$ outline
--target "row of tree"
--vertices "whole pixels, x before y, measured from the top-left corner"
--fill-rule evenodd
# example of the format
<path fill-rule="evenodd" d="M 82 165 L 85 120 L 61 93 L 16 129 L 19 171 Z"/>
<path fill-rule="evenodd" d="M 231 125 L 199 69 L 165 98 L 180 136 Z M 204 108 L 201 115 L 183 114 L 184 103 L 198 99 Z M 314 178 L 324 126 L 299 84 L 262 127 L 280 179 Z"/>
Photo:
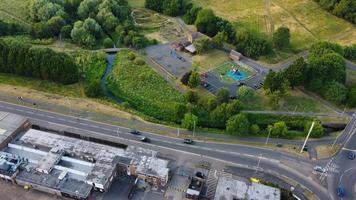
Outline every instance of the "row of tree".
<path fill-rule="evenodd" d="M 6 73 L 10 73 L 28 77 L 39 78 L 37 79 L 48 80 L 64 84 L 69 84 L 74 83 L 78 81 L 78 70 L 74 62 L 73 58 L 65 53 L 61 52 L 57 52 L 47 48 L 42 48 L 32 47 L 31 45 L 16 41 L 15 39 L 0 39 L 0 72 Z"/>
<path fill-rule="evenodd" d="M 10 23 L 4 22 L 0 20 L 0 36 L 12 35 L 16 35 L 26 33 L 26 28 L 18 24 L 12 23 Z"/>
<path fill-rule="evenodd" d="M 313 0 L 315 1 L 323 8 L 335 15 L 339 17 L 343 18 L 351 22 L 351 23 L 356 24 L 356 1 L 352 0 Z"/>
<path fill-rule="evenodd" d="M 288 93 L 289 87 L 303 86 L 309 90 L 317 93 L 323 96 L 328 100 L 336 104 L 341 104 L 346 103 L 351 107 L 356 107 L 356 98 L 355 94 L 356 86 L 352 86 L 347 88 L 345 84 L 346 80 L 346 74 L 345 59 L 340 55 L 343 55 L 343 49 L 340 45 L 327 42 L 320 42 L 313 45 L 310 50 L 310 54 L 307 62 L 302 58 L 297 59 L 294 63 L 285 70 L 278 72 L 270 71 L 265 80 L 264 88 L 271 94 L 283 95 Z"/>

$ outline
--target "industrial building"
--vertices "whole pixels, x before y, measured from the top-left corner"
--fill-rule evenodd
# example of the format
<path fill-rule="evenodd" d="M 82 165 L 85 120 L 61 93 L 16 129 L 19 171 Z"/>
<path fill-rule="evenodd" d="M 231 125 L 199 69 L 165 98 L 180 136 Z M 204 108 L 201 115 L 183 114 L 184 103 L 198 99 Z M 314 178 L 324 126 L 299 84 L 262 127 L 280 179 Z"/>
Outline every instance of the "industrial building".
<path fill-rule="evenodd" d="M 228 177 L 220 176 L 218 182 L 214 200 L 281 200 L 281 194 L 280 189 L 272 187 L 257 183 L 248 183 Z"/>
<path fill-rule="evenodd" d="M 167 160 L 157 158 L 157 152 L 139 147 L 131 146 L 124 148 L 119 148 L 97 143 L 30 128 L 30 124 L 25 118 L 12 114 L 0 112 L 0 144 L 2 148 L 0 150 L 0 177 L 11 181 L 14 183 L 46 192 L 78 199 L 86 199 L 90 196 L 92 189 L 103 192 L 107 191 L 118 172 L 125 172 L 149 183 L 158 188 L 167 185 L 169 172 Z"/>

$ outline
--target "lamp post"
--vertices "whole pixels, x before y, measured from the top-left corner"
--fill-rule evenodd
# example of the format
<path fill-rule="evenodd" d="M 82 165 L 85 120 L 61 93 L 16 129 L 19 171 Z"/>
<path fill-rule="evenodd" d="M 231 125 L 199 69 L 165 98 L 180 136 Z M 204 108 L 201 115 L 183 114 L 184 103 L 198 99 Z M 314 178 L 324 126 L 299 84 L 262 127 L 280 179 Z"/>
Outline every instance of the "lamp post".
<path fill-rule="evenodd" d="M 312 124 L 309 131 L 304 143 L 300 151 L 300 153 L 302 153 L 304 148 L 311 133 L 314 126 L 315 122 L 312 122 Z"/>

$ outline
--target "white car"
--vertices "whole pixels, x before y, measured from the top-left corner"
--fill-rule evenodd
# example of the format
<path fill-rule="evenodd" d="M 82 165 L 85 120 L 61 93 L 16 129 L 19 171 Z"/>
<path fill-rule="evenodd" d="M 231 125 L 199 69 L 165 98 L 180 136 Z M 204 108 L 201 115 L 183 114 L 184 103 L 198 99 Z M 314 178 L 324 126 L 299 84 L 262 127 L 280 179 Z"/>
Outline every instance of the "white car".
<path fill-rule="evenodd" d="M 326 169 L 322 167 L 317 165 L 318 166 L 316 166 L 313 168 L 315 172 L 316 171 L 321 173 L 325 173 L 326 171 Z"/>

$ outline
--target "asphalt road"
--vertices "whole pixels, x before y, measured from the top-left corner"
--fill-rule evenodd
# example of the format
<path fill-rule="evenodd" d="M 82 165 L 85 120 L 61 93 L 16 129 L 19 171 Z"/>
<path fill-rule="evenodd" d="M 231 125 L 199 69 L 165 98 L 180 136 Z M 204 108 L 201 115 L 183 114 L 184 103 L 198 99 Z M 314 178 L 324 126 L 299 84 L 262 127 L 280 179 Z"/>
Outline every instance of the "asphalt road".
<path fill-rule="evenodd" d="M 119 137 L 131 140 L 139 140 L 141 136 L 148 136 L 151 140 L 151 144 L 184 152 L 188 152 L 200 155 L 202 157 L 207 157 L 238 165 L 243 167 L 255 169 L 260 159 L 259 170 L 287 177 L 297 182 L 310 190 L 321 199 L 331 199 L 330 194 L 326 188 L 316 181 L 311 178 L 313 166 L 326 164 L 326 161 L 314 161 L 302 157 L 298 157 L 267 149 L 242 145 L 223 144 L 198 142 L 194 145 L 183 144 L 181 140 L 178 139 L 146 132 L 139 136 L 133 135 L 129 133 L 129 129 L 123 127 L 119 127 L 101 123 L 85 119 L 81 119 L 69 116 L 36 109 L 32 108 L 8 103 L 0 102 L 0 110 L 17 114 L 27 117 L 31 119 L 41 120 L 53 123 L 60 124 L 81 129 Z M 351 141 L 354 141 L 353 136 Z"/>
<path fill-rule="evenodd" d="M 343 135 L 345 138 L 343 147 L 339 154 L 336 155 L 330 163 L 330 165 L 337 164 L 339 169 L 337 173 L 330 174 L 327 179 L 328 183 L 328 191 L 333 195 L 333 200 L 340 199 L 337 195 L 337 188 L 340 186 L 344 187 L 345 191 L 345 196 L 341 199 L 346 200 L 356 200 L 356 160 L 351 160 L 347 158 L 347 154 L 351 151 L 356 152 L 356 116 L 353 116 L 352 120 L 345 129 L 348 134 Z"/>

